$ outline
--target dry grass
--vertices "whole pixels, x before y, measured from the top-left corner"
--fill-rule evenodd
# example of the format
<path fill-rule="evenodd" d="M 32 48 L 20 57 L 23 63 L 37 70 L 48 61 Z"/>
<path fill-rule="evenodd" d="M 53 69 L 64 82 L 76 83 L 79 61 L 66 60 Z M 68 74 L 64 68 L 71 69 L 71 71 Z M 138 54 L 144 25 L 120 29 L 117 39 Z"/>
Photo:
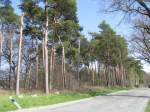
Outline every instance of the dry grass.
<path fill-rule="evenodd" d="M 8 90 L 0 89 L 0 96 L 4 96 L 13 95 L 16 93 L 13 91 Z"/>

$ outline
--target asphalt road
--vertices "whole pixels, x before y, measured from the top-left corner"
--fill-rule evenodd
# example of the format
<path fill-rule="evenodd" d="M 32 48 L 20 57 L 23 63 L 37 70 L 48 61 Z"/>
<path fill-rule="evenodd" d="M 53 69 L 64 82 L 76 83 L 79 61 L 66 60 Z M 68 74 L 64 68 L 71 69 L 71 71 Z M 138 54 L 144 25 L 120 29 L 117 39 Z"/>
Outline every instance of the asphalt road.
<path fill-rule="evenodd" d="M 100 96 L 83 100 L 72 102 L 60 104 L 48 106 L 35 108 L 22 110 L 16 111 L 19 112 L 144 112 L 145 109 L 148 102 L 148 100 L 150 97 L 150 89 L 142 88 L 144 89 L 135 89 L 124 92 L 123 92 L 112 94 L 105 96 Z"/>

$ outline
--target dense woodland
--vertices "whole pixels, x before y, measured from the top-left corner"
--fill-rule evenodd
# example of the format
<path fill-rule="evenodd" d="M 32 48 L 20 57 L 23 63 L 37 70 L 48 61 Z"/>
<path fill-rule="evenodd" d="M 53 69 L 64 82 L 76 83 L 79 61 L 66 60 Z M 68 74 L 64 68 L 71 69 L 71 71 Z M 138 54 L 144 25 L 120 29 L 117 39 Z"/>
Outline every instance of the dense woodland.
<path fill-rule="evenodd" d="M 90 32 L 91 39 L 90 40 L 85 36 L 82 33 L 83 28 L 80 26 L 77 15 L 77 11 L 76 0 L 21 0 L 20 5 L 18 6 L 21 11 L 20 16 L 15 13 L 10 0 L 0 0 L 0 88 L 12 90 L 16 90 L 16 94 L 18 94 L 22 91 L 26 91 L 39 90 L 44 91 L 48 94 L 49 92 L 65 90 L 75 90 L 80 88 L 89 87 L 129 87 L 138 86 L 144 83 L 144 77 L 143 79 L 145 73 L 142 69 L 142 65 L 140 60 L 136 58 L 132 57 L 133 51 L 129 55 L 129 49 L 128 43 L 124 37 L 116 33 L 106 21 L 101 22 L 98 26 L 100 32 Z M 150 41 L 148 39 L 148 46 Z"/>

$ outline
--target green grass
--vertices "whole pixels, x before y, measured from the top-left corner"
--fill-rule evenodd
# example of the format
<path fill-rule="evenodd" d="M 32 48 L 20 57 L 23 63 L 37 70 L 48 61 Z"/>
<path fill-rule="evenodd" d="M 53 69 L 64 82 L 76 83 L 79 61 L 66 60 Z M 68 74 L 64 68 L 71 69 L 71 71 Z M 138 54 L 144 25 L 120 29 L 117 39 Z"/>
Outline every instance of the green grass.
<path fill-rule="evenodd" d="M 77 92 L 71 93 L 62 93 L 58 94 L 44 95 L 37 95 L 37 97 L 33 97 L 30 95 L 22 95 L 24 96 L 23 98 L 19 98 L 16 96 L 11 96 L 16 99 L 16 101 L 20 104 L 22 108 L 27 108 L 39 106 L 48 105 L 59 103 L 70 101 L 86 98 L 93 96 L 103 95 L 107 95 L 106 94 L 122 90 L 125 90 L 122 88 L 106 88 L 104 89 L 94 90 L 90 90 L 86 92 L 78 93 Z M 5 95 L 7 96 L 0 96 L 0 112 L 4 112 L 12 110 L 16 110 L 16 108 L 10 101 L 9 96 Z"/>
<path fill-rule="evenodd" d="M 146 112 L 150 112 L 150 99 L 147 106 L 147 107 L 145 111 Z"/>

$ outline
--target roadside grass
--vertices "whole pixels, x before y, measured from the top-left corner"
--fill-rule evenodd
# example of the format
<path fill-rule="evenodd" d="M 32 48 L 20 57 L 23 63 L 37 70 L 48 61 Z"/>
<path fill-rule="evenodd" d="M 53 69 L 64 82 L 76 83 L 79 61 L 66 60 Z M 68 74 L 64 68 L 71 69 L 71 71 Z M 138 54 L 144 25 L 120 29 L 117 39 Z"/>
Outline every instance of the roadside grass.
<path fill-rule="evenodd" d="M 146 108 L 145 112 L 150 112 L 150 99 Z"/>
<path fill-rule="evenodd" d="M 24 96 L 19 98 L 18 96 L 12 95 L 13 98 L 19 103 L 22 108 L 27 108 L 41 106 L 54 104 L 61 103 L 69 101 L 79 100 L 80 99 L 92 97 L 100 95 L 104 95 L 115 92 L 122 90 L 127 90 L 127 88 L 102 88 L 104 89 L 90 90 L 86 92 L 80 92 L 82 93 L 74 92 L 69 92 L 68 94 L 68 92 L 57 94 L 48 94 L 50 95 L 39 94 L 36 96 L 24 94 L 21 96 Z M 11 102 L 8 95 L 3 95 L 5 96 L 0 96 L 0 112 L 5 112 L 13 110 L 16 110 L 17 109 Z"/>

